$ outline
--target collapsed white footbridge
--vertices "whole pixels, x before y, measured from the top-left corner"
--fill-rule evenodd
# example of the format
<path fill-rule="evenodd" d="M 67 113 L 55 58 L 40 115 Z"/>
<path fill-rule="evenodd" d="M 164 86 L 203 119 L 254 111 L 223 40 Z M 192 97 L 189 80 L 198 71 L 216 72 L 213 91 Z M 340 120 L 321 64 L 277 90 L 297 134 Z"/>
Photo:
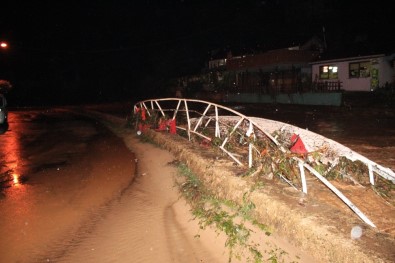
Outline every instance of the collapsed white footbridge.
<path fill-rule="evenodd" d="M 258 169 L 259 160 L 262 156 L 262 140 L 268 141 L 289 158 L 299 171 L 301 186 L 293 186 L 307 195 L 308 189 L 306 178 L 306 171 L 313 175 L 335 194 L 367 224 L 376 228 L 374 223 L 361 211 L 339 190 L 324 176 L 339 163 L 340 158 L 346 158 L 352 162 L 359 161 L 367 166 L 370 185 L 374 185 L 378 175 L 391 183 L 395 183 L 395 173 L 390 169 L 382 166 L 337 142 L 313 132 L 285 123 L 267 119 L 246 116 L 230 108 L 210 102 L 200 100 L 179 98 L 163 98 L 140 101 L 134 105 L 134 118 L 137 129 L 141 131 L 148 128 L 165 129 L 169 130 L 173 133 L 183 133 L 190 141 L 196 136 L 218 147 L 236 163 L 241 166 Z M 296 135 L 302 142 L 306 153 L 292 154 L 290 147 L 289 135 Z M 326 167 L 325 172 L 320 172 L 313 168 L 312 163 L 318 162 Z"/>

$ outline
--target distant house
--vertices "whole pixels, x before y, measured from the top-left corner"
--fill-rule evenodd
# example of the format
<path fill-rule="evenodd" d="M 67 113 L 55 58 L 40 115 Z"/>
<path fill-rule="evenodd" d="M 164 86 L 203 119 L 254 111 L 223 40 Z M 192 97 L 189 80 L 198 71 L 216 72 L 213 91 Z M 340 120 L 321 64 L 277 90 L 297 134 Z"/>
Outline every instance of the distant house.
<path fill-rule="evenodd" d="M 209 91 L 227 94 L 266 94 L 271 96 L 282 93 L 291 94 L 311 91 L 311 82 L 312 68 L 310 63 L 316 61 L 320 56 L 324 50 L 325 44 L 319 37 L 312 37 L 301 44 L 291 43 L 284 48 L 277 48 L 264 51 L 240 48 L 232 50 L 227 49 L 219 50 L 214 50 L 210 52 L 210 59 L 201 73 L 198 81 L 183 77 L 179 78 L 179 83 L 183 82 L 183 85 L 179 85 L 179 89 L 187 91 L 199 90 L 200 86 L 202 91 Z"/>
<path fill-rule="evenodd" d="M 225 58 L 220 58 L 218 59 L 211 59 L 208 63 L 208 68 L 211 70 L 219 68 L 227 66 L 226 65 L 226 63 L 227 59 Z"/>
<path fill-rule="evenodd" d="M 387 56 L 383 54 L 376 54 L 378 55 L 361 56 L 317 61 L 310 63 L 312 66 L 312 81 L 315 87 L 319 89 L 324 89 L 340 87 L 346 91 L 371 91 L 377 88 L 394 82 L 395 73 L 393 63 L 393 56 Z"/>
<path fill-rule="evenodd" d="M 311 71 L 311 67 L 308 63 L 317 59 L 320 53 L 316 51 L 293 49 L 295 48 L 285 48 L 283 49 L 271 50 L 263 53 L 244 56 L 237 58 L 228 59 L 226 67 L 228 74 L 233 74 L 232 81 L 239 91 L 244 92 L 259 92 L 263 93 L 282 92 L 289 92 L 300 91 L 304 88 L 302 86 L 310 79 Z"/>
<path fill-rule="evenodd" d="M 208 64 L 210 85 L 229 92 L 254 93 L 269 93 L 290 92 L 303 91 L 306 87 L 310 86 L 311 72 L 311 66 L 309 63 L 318 59 L 323 49 L 323 42 L 317 37 L 313 37 L 301 45 L 293 45 L 285 48 L 275 49 L 264 51 L 241 50 L 233 52 L 227 52 L 227 55 L 217 53 L 217 57 L 213 57 Z"/>

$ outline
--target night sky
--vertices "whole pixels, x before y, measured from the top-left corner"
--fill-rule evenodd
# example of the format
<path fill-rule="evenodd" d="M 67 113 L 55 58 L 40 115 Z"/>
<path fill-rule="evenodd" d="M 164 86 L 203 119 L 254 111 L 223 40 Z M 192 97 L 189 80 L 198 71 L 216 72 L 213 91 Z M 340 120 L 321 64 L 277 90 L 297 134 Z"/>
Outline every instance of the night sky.
<path fill-rule="evenodd" d="M 8 95 L 10 104 L 15 106 L 30 105 L 69 104 L 158 97 L 165 94 L 168 80 L 175 77 L 200 72 L 211 55 L 220 54 L 225 50 L 255 52 L 301 44 L 314 35 L 323 38 L 323 26 L 328 47 L 327 54 L 356 55 L 391 52 L 395 49 L 395 31 L 394 10 L 388 1 L 322 0 L 287 0 L 257 1 L 249 0 L 231 1 L 190 1 L 186 0 L 172 1 L 160 0 L 130 1 L 50 1 L 11 1 L 2 4 L 0 20 L 0 41 L 9 42 L 9 49 L 0 51 L 0 79 L 8 79 L 15 87 Z"/>

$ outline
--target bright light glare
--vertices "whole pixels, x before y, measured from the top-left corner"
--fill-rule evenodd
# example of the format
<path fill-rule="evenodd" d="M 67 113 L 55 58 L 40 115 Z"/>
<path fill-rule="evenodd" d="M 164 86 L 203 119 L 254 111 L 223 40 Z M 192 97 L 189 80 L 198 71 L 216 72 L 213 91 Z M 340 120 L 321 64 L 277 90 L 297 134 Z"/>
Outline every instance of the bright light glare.
<path fill-rule="evenodd" d="M 5 42 L 1 42 L 0 45 L 1 48 L 7 48 L 8 46 L 9 45 Z"/>
<path fill-rule="evenodd" d="M 14 174 L 12 175 L 13 177 L 13 182 L 16 186 L 17 185 L 20 183 L 19 176 L 18 174 Z"/>

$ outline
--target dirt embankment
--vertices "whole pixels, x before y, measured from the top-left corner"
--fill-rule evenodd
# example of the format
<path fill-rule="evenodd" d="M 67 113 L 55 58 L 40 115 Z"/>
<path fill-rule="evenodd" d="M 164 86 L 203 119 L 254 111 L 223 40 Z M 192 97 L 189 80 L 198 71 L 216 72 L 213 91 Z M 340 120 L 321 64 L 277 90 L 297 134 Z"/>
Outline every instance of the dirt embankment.
<path fill-rule="evenodd" d="M 183 138 L 165 133 L 160 133 L 153 131 L 147 131 L 146 135 L 150 137 L 155 143 L 168 150 L 180 161 L 184 162 L 204 182 L 205 186 L 218 196 L 241 204 L 246 195 L 256 205 L 255 214 L 256 218 L 262 223 L 270 226 L 275 234 L 286 238 L 294 245 L 307 252 L 318 261 L 327 262 L 395 262 L 395 256 L 394 248 L 395 242 L 394 235 L 384 232 L 380 229 L 374 229 L 367 226 L 349 209 L 323 186 L 316 182 L 309 195 L 305 196 L 286 185 L 276 181 L 263 178 L 258 178 L 263 182 L 263 187 L 256 187 L 256 178 L 235 176 L 246 171 L 236 166 L 225 156 L 211 148 L 190 143 Z M 352 239 L 350 235 L 353 226 L 361 226 L 363 232 L 360 238 Z"/>
<path fill-rule="evenodd" d="M 308 251 L 316 258 L 326 262 L 393 262 L 395 258 L 393 248 L 395 244 L 393 236 L 378 231 L 362 225 L 363 235 L 358 239 L 352 239 L 350 235 L 352 227 L 364 224 L 346 206 L 337 200 L 332 200 L 328 197 L 327 202 L 308 196 L 303 196 L 298 192 L 292 190 L 285 184 L 280 184 L 267 180 L 262 188 L 253 190 L 254 183 L 251 178 L 234 176 L 238 170 L 226 157 L 200 146 L 189 144 L 185 139 L 167 134 L 149 131 L 148 135 L 158 144 L 172 152 L 180 161 L 184 162 L 197 174 L 207 187 L 221 197 L 241 204 L 246 192 L 256 207 L 256 215 L 262 223 L 267 224 L 274 229 L 275 233 L 286 237 L 303 250 Z M 314 190 L 319 194 L 331 196 L 330 190 L 323 188 Z"/>

